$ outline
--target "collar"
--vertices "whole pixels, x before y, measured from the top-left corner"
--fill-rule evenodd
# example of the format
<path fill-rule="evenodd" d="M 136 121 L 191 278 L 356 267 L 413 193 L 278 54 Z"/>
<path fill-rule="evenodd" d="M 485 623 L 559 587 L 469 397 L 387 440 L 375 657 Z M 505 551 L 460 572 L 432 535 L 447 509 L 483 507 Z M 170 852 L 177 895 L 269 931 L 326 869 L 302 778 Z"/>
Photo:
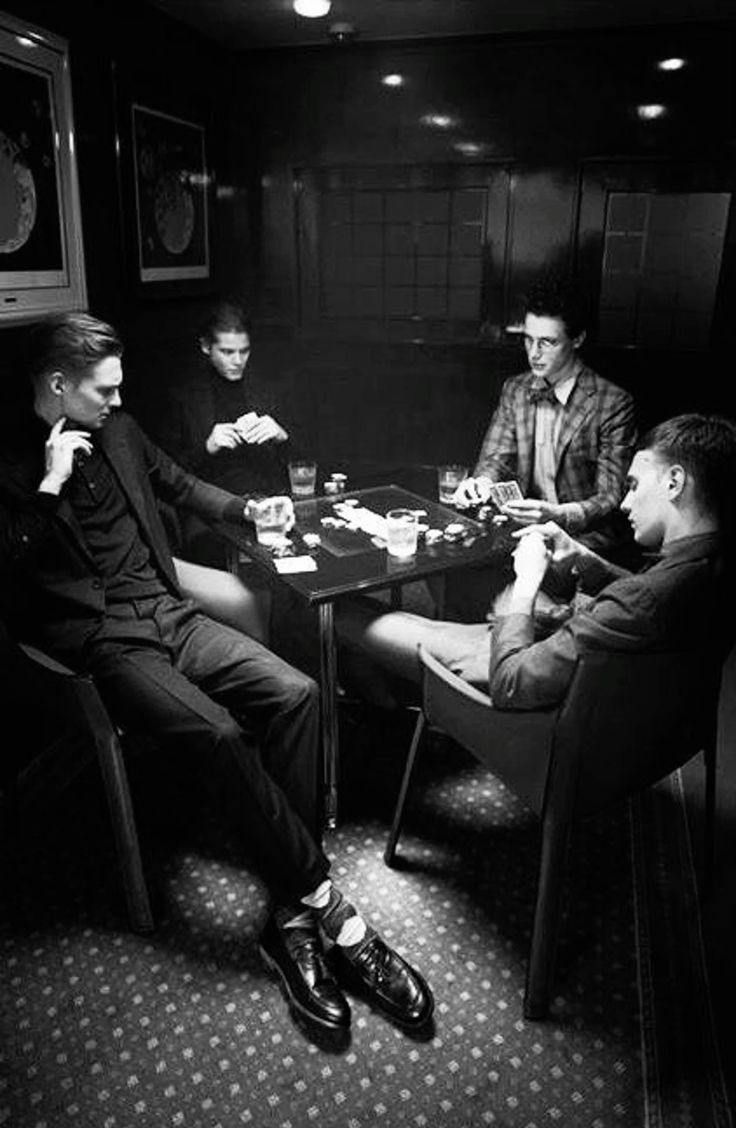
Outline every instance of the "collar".
<path fill-rule="evenodd" d="M 668 542 L 662 546 L 658 555 L 662 559 L 673 560 L 671 559 L 693 558 L 705 555 L 715 555 L 721 547 L 721 535 L 717 532 L 713 532 L 680 537 Z"/>
<path fill-rule="evenodd" d="M 573 392 L 579 372 L 578 369 L 568 377 L 553 386 L 553 392 L 556 398 L 561 405 L 565 406 Z"/>

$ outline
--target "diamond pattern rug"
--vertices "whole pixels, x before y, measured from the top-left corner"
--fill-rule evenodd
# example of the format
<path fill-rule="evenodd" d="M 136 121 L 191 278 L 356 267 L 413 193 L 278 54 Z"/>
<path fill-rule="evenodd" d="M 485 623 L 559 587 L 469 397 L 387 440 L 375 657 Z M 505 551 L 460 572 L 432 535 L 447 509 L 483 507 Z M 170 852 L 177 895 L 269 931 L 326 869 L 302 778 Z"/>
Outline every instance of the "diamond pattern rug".
<path fill-rule="evenodd" d="M 433 1128 L 497 1125 L 503 1128 L 728 1128 L 730 1122 L 710 1016 L 686 824 L 677 777 L 631 806 L 625 805 L 579 827 L 574 837 L 552 1016 L 545 1024 L 524 1022 L 521 1009 L 539 843 L 537 822 L 502 784 L 444 743 L 428 750 L 415 784 L 396 870 L 388 870 L 381 859 L 402 764 L 384 753 L 353 767 L 340 827 L 326 843 L 338 882 L 400 952 L 414 960 L 432 982 L 437 1004 L 434 1029 L 423 1041 L 401 1032 L 361 1000 L 353 1000 L 352 1035 L 342 1043 L 331 1042 L 294 1021 L 257 954 L 255 940 L 268 912 L 266 889 L 209 811 L 205 818 L 164 790 L 140 806 L 149 880 L 156 891 L 158 931 L 147 939 L 126 932 L 101 798 L 93 779 L 76 792 L 75 808 L 44 827 L 25 862 L 25 920 L 0 925 L 0 1123 L 20 1128 L 59 1128 L 63 1126 L 223 1128 L 246 1124 L 276 1128 L 398 1126 Z"/>

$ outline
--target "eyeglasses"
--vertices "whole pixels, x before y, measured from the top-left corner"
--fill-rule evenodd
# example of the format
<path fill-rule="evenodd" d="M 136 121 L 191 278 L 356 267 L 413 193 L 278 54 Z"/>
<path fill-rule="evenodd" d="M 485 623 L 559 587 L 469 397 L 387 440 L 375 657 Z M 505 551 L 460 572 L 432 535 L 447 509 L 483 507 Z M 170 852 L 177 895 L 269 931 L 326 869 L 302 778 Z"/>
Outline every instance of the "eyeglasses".
<path fill-rule="evenodd" d="M 535 338 L 525 335 L 524 338 L 525 347 L 530 351 L 536 346 L 543 352 L 548 352 L 560 346 L 561 342 L 558 338 L 549 338 L 543 337 L 539 338 Z"/>

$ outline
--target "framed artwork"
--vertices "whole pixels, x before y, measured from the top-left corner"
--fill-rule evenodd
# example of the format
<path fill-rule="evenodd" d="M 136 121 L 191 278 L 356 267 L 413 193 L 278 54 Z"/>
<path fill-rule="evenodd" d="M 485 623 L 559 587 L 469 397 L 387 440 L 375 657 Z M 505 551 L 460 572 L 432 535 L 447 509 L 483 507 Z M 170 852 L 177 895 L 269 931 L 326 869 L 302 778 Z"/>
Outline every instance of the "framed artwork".
<path fill-rule="evenodd" d="M 86 307 L 86 292 L 67 41 L 0 12 L 0 323 L 33 319 L 47 313 Z"/>
<path fill-rule="evenodd" d="M 205 132 L 203 126 L 136 104 L 132 104 L 132 141 L 137 226 L 138 274 L 140 283 L 161 283 L 183 280 L 209 279 L 210 274 L 208 215 L 208 176 L 205 146 Z"/>

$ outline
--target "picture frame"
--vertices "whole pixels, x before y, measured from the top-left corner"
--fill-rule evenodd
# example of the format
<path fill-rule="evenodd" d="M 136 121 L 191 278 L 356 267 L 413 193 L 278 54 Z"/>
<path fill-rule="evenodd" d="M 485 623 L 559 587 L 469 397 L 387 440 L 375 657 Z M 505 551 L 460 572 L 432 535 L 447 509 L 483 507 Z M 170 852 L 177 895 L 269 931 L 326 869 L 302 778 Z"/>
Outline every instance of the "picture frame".
<path fill-rule="evenodd" d="M 0 11 L 0 324 L 32 320 L 49 313 L 86 308 L 87 301 L 68 46 L 63 38 Z"/>
<path fill-rule="evenodd" d="M 137 247 L 137 274 L 140 284 L 182 283 L 203 282 L 210 278 L 209 186 L 204 126 L 134 102 L 131 107 L 131 128 Z"/>

